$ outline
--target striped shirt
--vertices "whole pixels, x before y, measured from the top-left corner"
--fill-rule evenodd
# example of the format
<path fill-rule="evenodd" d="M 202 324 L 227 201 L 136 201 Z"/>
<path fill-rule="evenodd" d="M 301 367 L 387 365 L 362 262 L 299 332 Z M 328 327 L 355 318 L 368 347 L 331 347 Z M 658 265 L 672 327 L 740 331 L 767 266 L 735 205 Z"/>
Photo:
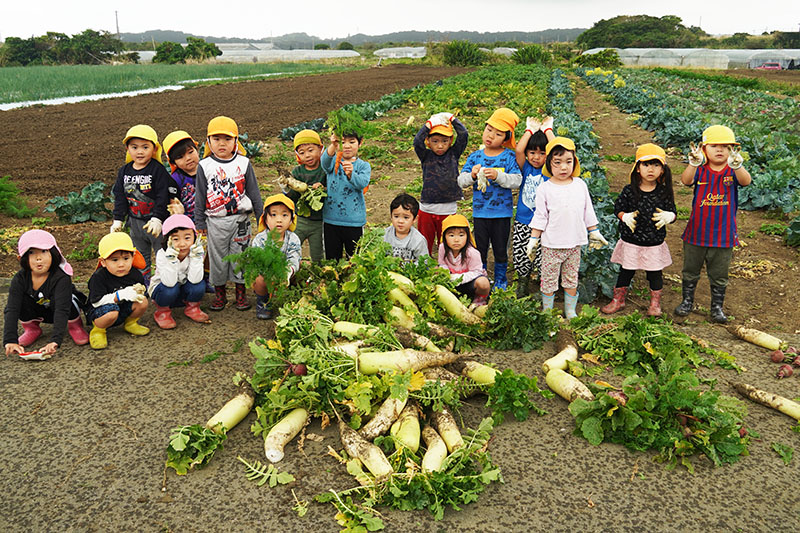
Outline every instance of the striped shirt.
<path fill-rule="evenodd" d="M 720 171 L 713 171 L 706 164 L 697 168 L 694 179 L 694 194 L 691 213 L 682 237 L 685 242 L 698 246 L 725 248 L 731 248 L 739 244 L 737 233 L 736 214 L 738 204 L 738 182 L 732 169 L 727 165 Z"/>

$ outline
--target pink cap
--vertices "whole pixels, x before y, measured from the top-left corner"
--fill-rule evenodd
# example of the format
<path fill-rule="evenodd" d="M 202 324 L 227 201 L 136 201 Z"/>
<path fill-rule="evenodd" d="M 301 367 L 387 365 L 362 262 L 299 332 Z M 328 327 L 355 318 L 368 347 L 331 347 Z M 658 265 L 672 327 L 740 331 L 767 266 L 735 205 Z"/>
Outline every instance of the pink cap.
<path fill-rule="evenodd" d="M 175 214 L 167 217 L 162 226 L 162 233 L 166 236 L 172 231 L 177 228 L 184 228 L 196 230 L 195 225 L 190 217 L 184 214 Z"/>
<path fill-rule="evenodd" d="M 36 229 L 30 230 L 22 234 L 18 242 L 18 254 L 21 258 L 29 249 L 34 248 L 48 250 L 55 247 L 61 256 L 61 260 L 59 267 L 69 276 L 73 276 L 73 270 L 71 266 L 67 261 L 64 255 L 59 248 L 53 235 L 48 232 L 43 230 Z"/>

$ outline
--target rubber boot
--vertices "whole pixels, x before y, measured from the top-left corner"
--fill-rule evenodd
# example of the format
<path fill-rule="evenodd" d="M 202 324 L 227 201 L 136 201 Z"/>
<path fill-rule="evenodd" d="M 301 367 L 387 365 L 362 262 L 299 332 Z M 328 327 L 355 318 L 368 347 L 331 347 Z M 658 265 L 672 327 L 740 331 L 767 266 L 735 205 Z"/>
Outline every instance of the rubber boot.
<path fill-rule="evenodd" d="M 103 349 L 107 347 L 107 338 L 106 329 L 94 326 L 89 335 L 89 340 L 91 348 L 96 349 Z"/>
<path fill-rule="evenodd" d="M 519 299 L 524 297 L 528 295 L 529 293 L 530 274 L 523 276 L 519 276 L 517 280 L 516 293 L 516 297 Z"/>
<path fill-rule="evenodd" d="M 213 311 L 219 311 L 224 309 L 227 303 L 226 285 L 220 286 L 215 286 L 215 297 L 209 307 Z"/>
<path fill-rule="evenodd" d="M 677 316 L 686 316 L 693 310 L 694 304 L 694 298 L 697 282 L 691 282 L 684 280 L 682 282 L 682 294 L 683 300 L 676 308 L 674 312 Z"/>
<path fill-rule="evenodd" d="M 158 326 L 162 329 L 173 329 L 176 327 L 176 323 L 172 316 L 170 307 L 166 307 L 156 304 L 156 310 L 154 313 L 154 319 Z"/>
<path fill-rule="evenodd" d="M 84 329 L 82 321 L 80 317 L 76 318 L 68 321 L 68 332 L 76 345 L 84 345 L 89 343 L 89 336 L 85 329 Z"/>
<path fill-rule="evenodd" d="M 489 304 L 488 303 L 488 295 L 476 295 L 472 302 L 476 308 L 477 307 Z"/>
<path fill-rule="evenodd" d="M 505 290 L 508 285 L 507 276 L 506 278 L 508 262 L 504 263 L 495 263 L 494 268 L 494 287 L 492 288 Z"/>
<path fill-rule="evenodd" d="M 650 290 L 650 301 L 648 310 L 646 315 L 656 317 L 661 316 L 662 312 L 661 305 L 662 290 Z"/>
<path fill-rule="evenodd" d="M 257 294 L 256 303 L 256 316 L 258 319 L 267 320 L 272 318 L 272 312 L 271 308 L 269 304 L 269 296 L 267 295 L 262 296 Z"/>
<path fill-rule="evenodd" d="M 236 309 L 242 311 L 250 309 L 251 305 L 247 299 L 246 294 L 246 288 L 244 284 L 240 283 L 236 283 L 235 286 L 236 301 L 235 304 Z"/>
<path fill-rule="evenodd" d="M 542 302 L 542 310 L 545 311 L 552 310 L 554 307 L 554 302 L 555 294 L 549 296 L 543 293 L 541 294 Z"/>
<path fill-rule="evenodd" d="M 576 309 L 578 301 L 578 293 L 576 292 L 575 296 L 569 295 L 565 290 L 564 295 L 564 304 L 565 316 L 567 320 L 571 320 L 577 316 Z"/>
<path fill-rule="evenodd" d="M 710 286 L 711 296 L 710 315 L 712 322 L 724 324 L 728 322 L 728 318 L 723 311 L 723 304 L 725 295 L 726 287 L 717 285 Z"/>
<path fill-rule="evenodd" d="M 613 291 L 613 297 L 611 301 L 600 309 L 603 314 L 613 314 L 625 308 L 626 304 L 626 295 L 628 291 L 628 287 L 615 287 Z"/>
<path fill-rule="evenodd" d="M 199 302 L 186 302 L 186 306 L 184 312 L 185 316 L 196 322 L 204 323 L 209 321 L 209 317 L 206 313 L 201 310 Z"/>
<path fill-rule="evenodd" d="M 18 339 L 18 343 L 23 346 L 28 346 L 32 344 L 41 336 L 42 332 L 41 328 L 39 324 L 43 321 L 40 317 L 32 320 L 20 322 L 23 328 L 23 332 Z"/>
<path fill-rule="evenodd" d="M 138 324 L 138 318 L 129 317 L 124 320 L 124 329 L 129 333 L 136 336 L 140 336 L 147 335 L 150 331 L 150 329 L 142 325 Z"/>

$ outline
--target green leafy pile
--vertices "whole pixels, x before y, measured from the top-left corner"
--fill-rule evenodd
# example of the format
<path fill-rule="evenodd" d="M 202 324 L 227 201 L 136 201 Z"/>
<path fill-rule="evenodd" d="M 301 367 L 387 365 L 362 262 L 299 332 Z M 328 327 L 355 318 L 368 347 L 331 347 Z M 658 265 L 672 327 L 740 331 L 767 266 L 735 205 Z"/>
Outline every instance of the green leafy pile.
<path fill-rule="evenodd" d="M 258 277 L 262 276 L 270 294 L 280 293 L 285 286 L 289 270 L 287 260 L 281 249 L 281 246 L 277 240 L 277 232 L 271 231 L 262 248 L 251 246 L 240 253 L 226 256 L 222 260 L 235 264 L 235 271 L 242 272 L 246 286 L 251 286 Z"/>
<path fill-rule="evenodd" d="M 166 466 L 174 469 L 178 475 L 183 475 L 195 467 L 199 469 L 205 466 L 211 459 L 216 451 L 223 448 L 222 444 L 226 437 L 225 432 L 216 433 L 202 425 L 196 424 L 194 425 L 177 427 L 172 430 L 167 451 Z"/>
<path fill-rule="evenodd" d="M 296 204 L 296 215 L 303 217 L 309 217 L 313 211 L 318 211 L 322 209 L 324 200 L 327 196 L 326 190 L 322 187 L 317 187 L 315 188 L 309 187 L 306 191 L 301 194 Z"/>
<path fill-rule="evenodd" d="M 500 350 L 521 349 L 526 352 L 540 348 L 557 329 L 558 319 L 554 314 L 542 312 L 540 303 L 530 298 L 516 298 L 512 290 L 494 290 L 491 295 L 490 304 L 484 317 L 485 325 L 482 337 L 487 340 L 490 347 Z"/>
<path fill-rule="evenodd" d="M 547 413 L 530 400 L 529 393 L 537 393 L 546 398 L 554 397 L 550 390 L 543 390 L 538 387 L 538 380 L 535 376 L 531 378 L 521 374 L 517 374 L 509 369 L 505 369 L 495 377 L 495 383 L 487 391 L 488 398 L 486 406 L 493 410 L 492 417 L 496 425 L 504 422 L 504 413 L 511 413 L 519 422 L 527 419 L 531 411 L 541 416 Z"/>

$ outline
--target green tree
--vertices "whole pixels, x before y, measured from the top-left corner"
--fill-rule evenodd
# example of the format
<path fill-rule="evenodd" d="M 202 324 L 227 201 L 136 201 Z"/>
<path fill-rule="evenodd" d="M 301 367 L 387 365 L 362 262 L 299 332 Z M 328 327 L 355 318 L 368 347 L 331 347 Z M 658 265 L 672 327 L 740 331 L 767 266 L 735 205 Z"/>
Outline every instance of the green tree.
<path fill-rule="evenodd" d="M 156 53 L 153 59 L 153 63 L 164 63 L 169 64 L 184 63 L 186 58 L 186 51 L 181 44 L 168 41 L 166 41 L 159 44 L 156 49 Z"/>
<path fill-rule="evenodd" d="M 314 45 L 314 50 L 326 50 L 330 49 L 330 45 L 329 45 L 325 43 L 318 43 Z"/>
<path fill-rule="evenodd" d="M 39 57 L 36 50 L 36 46 L 33 38 L 23 39 L 16 37 L 8 37 L 0 50 L 0 63 L 4 66 L 26 66 Z"/>
<path fill-rule="evenodd" d="M 776 48 L 789 49 L 795 49 L 800 48 L 800 32 L 776 32 L 774 36 L 774 43 Z"/>
<path fill-rule="evenodd" d="M 646 15 L 637 15 L 633 16 L 619 16 L 611 19 L 598 21 L 593 27 L 580 34 L 576 40 L 577 44 L 585 49 L 599 47 L 615 47 L 619 48 L 638 47 L 691 47 L 699 45 L 702 30 L 699 31 L 685 27 L 678 16 L 667 15 L 659 18 Z"/>
<path fill-rule="evenodd" d="M 443 59 L 445 64 L 452 66 L 475 66 L 480 65 L 487 60 L 486 54 L 480 50 L 477 44 L 466 41 L 453 41 L 444 46 Z"/>
<path fill-rule="evenodd" d="M 512 61 L 524 65 L 539 64 L 548 65 L 552 62 L 552 57 L 551 53 L 544 49 L 542 46 L 534 44 L 518 48 L 511 56 Z"/>
<path fill-rule="evenodd" d="M 354 46 L 350 43 L 346 41 L 342 41 L 338 46 L 337 49 L 340 50 L 354 50 Z"/>
<path fill-rule="evenodd" d="M 194 59 L 200 61 L 210 58 L 216 57 L 222 54 L 221 50 L 213 43 L 209 43 L 202 39 L 194 37 L 187 36 L 187 45 L 184 51 L 184 59 Z"/>

